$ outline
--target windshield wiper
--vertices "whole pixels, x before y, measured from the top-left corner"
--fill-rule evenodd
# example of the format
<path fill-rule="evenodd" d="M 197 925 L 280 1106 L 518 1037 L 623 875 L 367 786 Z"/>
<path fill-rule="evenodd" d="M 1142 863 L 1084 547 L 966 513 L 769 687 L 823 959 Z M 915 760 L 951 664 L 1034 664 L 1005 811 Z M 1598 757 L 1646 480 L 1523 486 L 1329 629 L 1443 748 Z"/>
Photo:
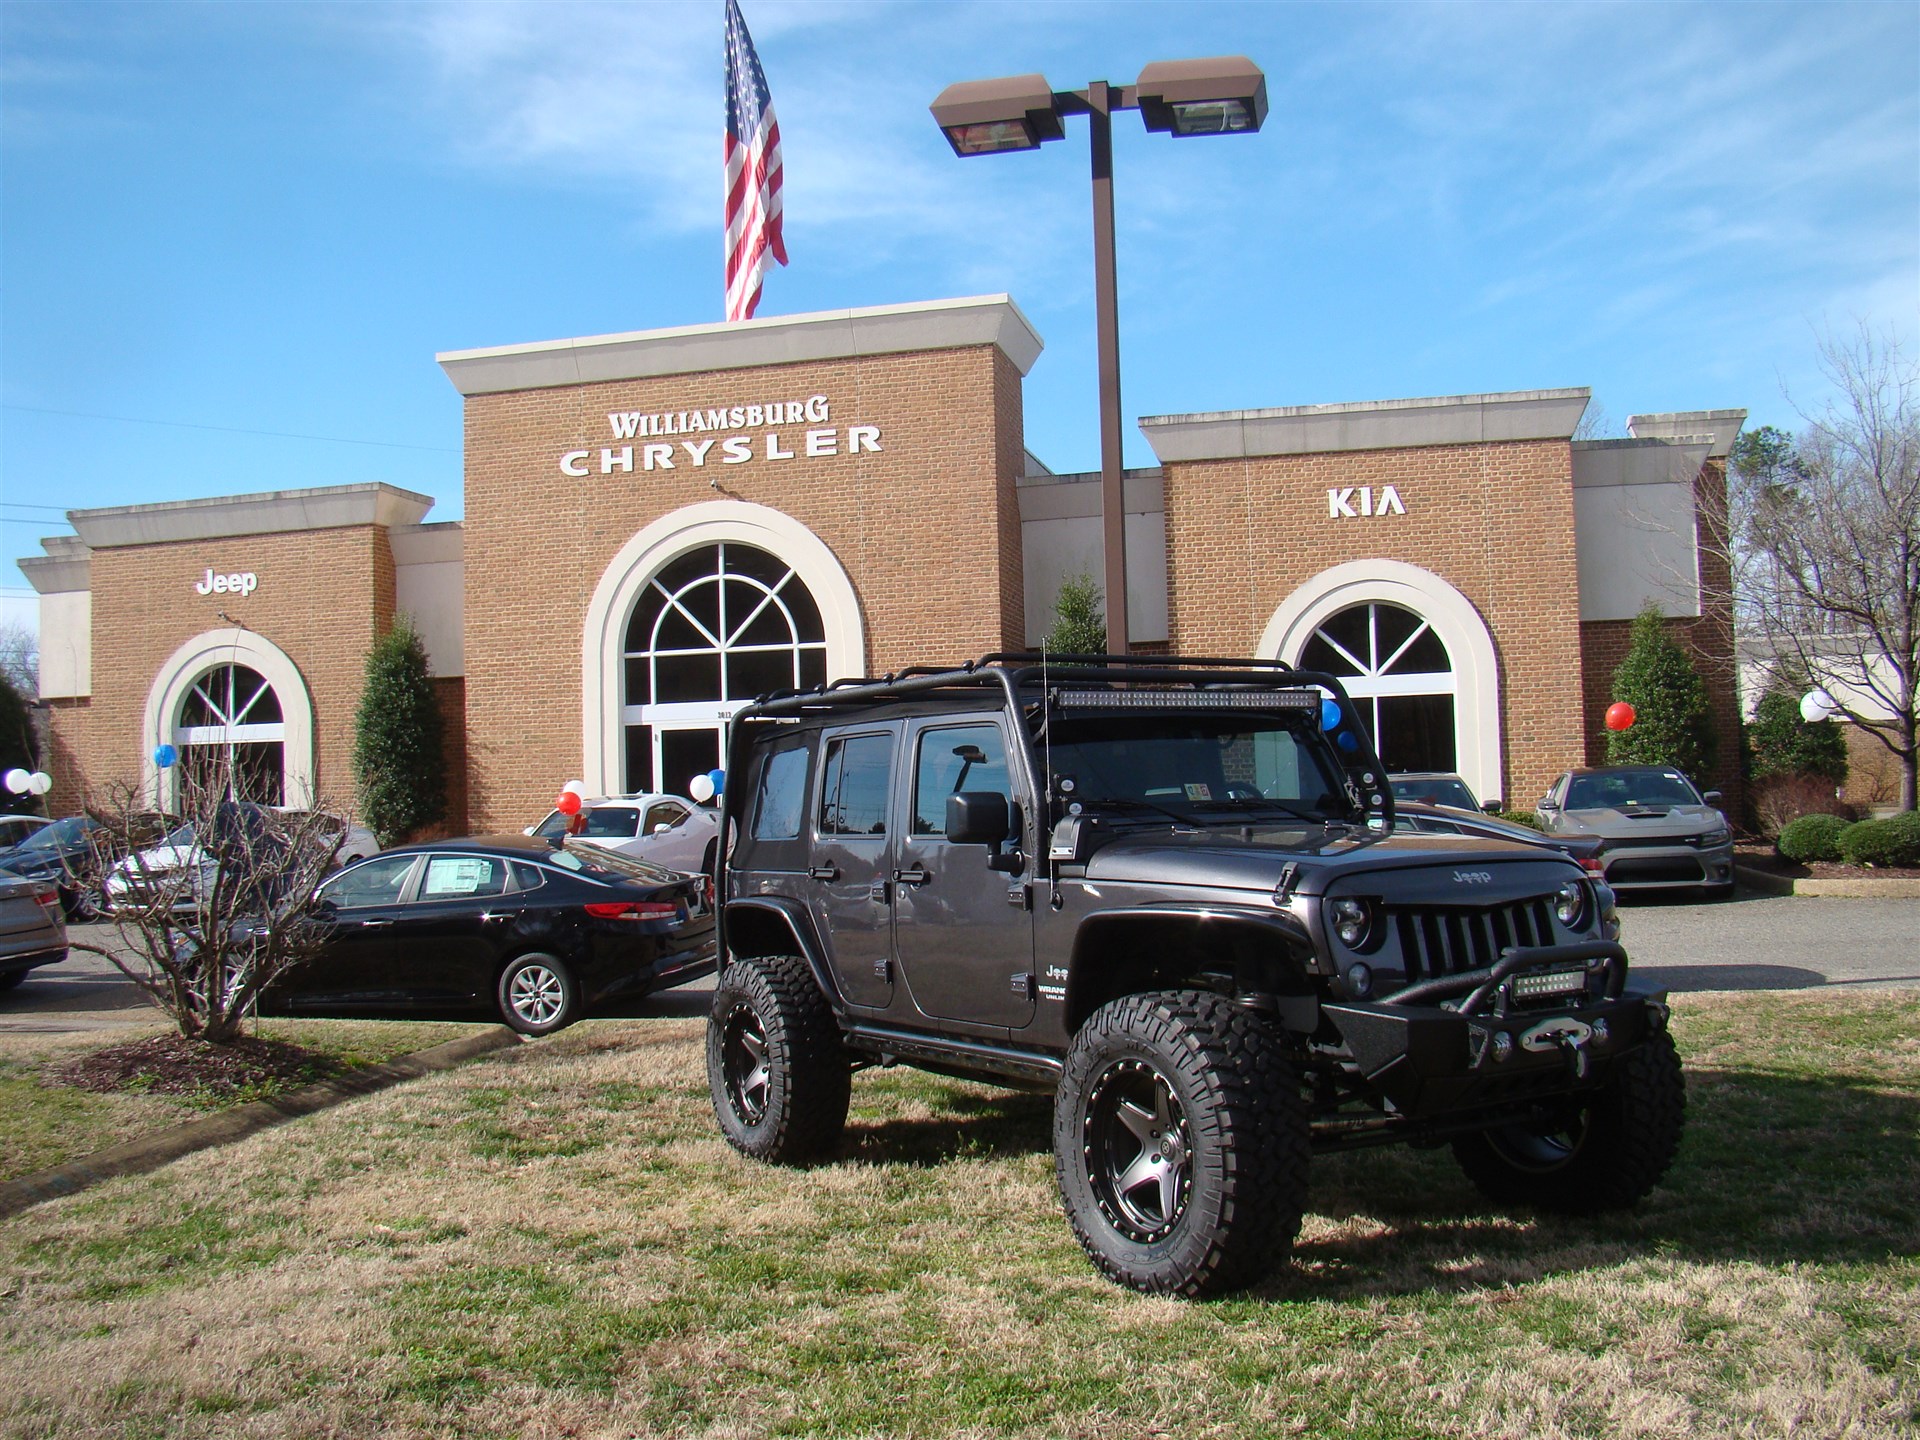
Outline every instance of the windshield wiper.
<path fill-rule="evenodd" d="M 1316 824 L 1352 824 L 1344 817 L 1312 812 L 1271 797 L 1229 796 L 1212 800 L 1206 803 L 1240 808 L 1268 808 L 1275 809 L 1290 817 Z"/>
<path fill-rule="evenodd" d="M 1151 801 L 1130 798 L 1114 797 L 1090 798 L 1083 795 L 1074 797 L 1086 808 L 1105 808 L 1135 811 L 1145 811 L 1161 815 L 1181 825 L 1194 826 L 1199 823 L 1195 817 L 1181 813 Z"/>

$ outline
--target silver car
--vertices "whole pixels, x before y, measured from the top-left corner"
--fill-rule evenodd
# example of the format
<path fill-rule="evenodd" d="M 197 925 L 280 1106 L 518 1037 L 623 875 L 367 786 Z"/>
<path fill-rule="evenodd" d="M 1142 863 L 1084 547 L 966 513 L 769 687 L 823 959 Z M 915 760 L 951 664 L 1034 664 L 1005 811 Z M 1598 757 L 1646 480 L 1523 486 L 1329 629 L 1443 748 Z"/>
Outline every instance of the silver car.
<path fill-rule="evenodd" d="M 8 871 L 0 870 L 0 991 L 10 990 L 22 982 L 31 969 L 64 961 L 68 953 L 67 937 L 58 889 L 47 881 L 20 878 Z"/>
<path fill-rule="evenodd" d="M 1701 794 L 1677 768 L 1657 766 L 1618 766 L 1570 771 L 1558 777 L 1536 809 L 1547 834 L 1599 838 L 1605 879 L 1616 892 L 1697 889 L 1716 899 L 1731 895 L 1733 888 L 1732 832 L 1724 814 L 1715 807 L 1722 797 L 1717 790 Z"/>

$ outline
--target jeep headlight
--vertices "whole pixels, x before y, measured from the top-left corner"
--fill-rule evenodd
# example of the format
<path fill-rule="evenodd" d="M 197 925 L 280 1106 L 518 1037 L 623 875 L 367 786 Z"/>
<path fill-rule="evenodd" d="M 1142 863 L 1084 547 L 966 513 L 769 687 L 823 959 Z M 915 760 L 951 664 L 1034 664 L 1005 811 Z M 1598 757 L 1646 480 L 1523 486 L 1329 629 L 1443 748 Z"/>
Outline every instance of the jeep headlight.
<path fill-rule="evenodd" d="M 1564 927 L 1574 930 L 1582 929 L 1586 916 L 1588 893 L 1583 881 L 1569 880 L 1561 885 L 1555 893 L 1554 910 L 1556 917 Z"/>
<path fill-rule="evenodd" d="M 1364 944 L 1372 927 L 1371 910 L 1363 900 L 1342 896 L 1331 903 L 1330 917 L 1334 931 L 1341 941 L 1350 948 L 1357 949 Z"/>

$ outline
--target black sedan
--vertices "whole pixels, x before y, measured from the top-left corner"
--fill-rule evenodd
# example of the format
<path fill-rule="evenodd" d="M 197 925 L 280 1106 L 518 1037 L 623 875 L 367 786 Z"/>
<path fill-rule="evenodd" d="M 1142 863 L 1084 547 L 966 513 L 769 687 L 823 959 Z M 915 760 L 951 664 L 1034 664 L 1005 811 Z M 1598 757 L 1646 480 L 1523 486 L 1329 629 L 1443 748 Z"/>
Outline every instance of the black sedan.
<path fill-rule="evenodd" d="M 545 1035 L 575 1021 L 590 1004 L 618 993 L 637 995 L 714 972 L 715 930 L 709 882 L 595 848 L 554 847 L 542 839 L 513 835 L 440 841 L 381 852 L 330 877 L 317 892 L 328 934 L 319 954 L 284 977 L 263 996 L 262 1010 L 281 1013 L 331 1014 L 489 1008 L 523 1034 Z"/>
<path fill-rule="evenodd" d="M 159 813 L 141 813 L 130 816 L 124 831 L 85 814 L 66 817 L 36 829 L 24 841 L 0 853 L 0 866 L 21 878 L 43 881 L 56 887 L 65 918 L 84 922 L 97 918 L 98 882 L 97 865 L 102 856 L 111 862 L 124 853 L 129 836 L 137 844 L 151 844 L 179 822 Z"/>

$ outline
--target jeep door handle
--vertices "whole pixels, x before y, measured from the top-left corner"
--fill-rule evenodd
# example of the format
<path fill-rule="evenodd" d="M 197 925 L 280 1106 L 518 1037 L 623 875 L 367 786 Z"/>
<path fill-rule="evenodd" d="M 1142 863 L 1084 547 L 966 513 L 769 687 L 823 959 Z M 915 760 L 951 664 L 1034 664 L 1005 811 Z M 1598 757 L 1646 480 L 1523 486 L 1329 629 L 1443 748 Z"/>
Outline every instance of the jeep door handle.
<path fill-rule="evenodd" d="M 360 921 L 362 928 L 371 928 L 391 926 L 394 922 L 390 919 L 380 918 L 372 918 Z"/>
<path fill-rule="evenodd" d="M 931 873 L 923 867 L 916 866 L 912 868 L 894 870 L 892 878 L 899 883 L 917 885 L 925 884 L 932 878 Z"/>
<path fill-rule="evenodd" d="M 807 871 L 808 877 L 817 880 L 830 882 L 838 880 L 841 872 L 837 866 L 831 865 L 824 866 L 810 866 Z"/>

